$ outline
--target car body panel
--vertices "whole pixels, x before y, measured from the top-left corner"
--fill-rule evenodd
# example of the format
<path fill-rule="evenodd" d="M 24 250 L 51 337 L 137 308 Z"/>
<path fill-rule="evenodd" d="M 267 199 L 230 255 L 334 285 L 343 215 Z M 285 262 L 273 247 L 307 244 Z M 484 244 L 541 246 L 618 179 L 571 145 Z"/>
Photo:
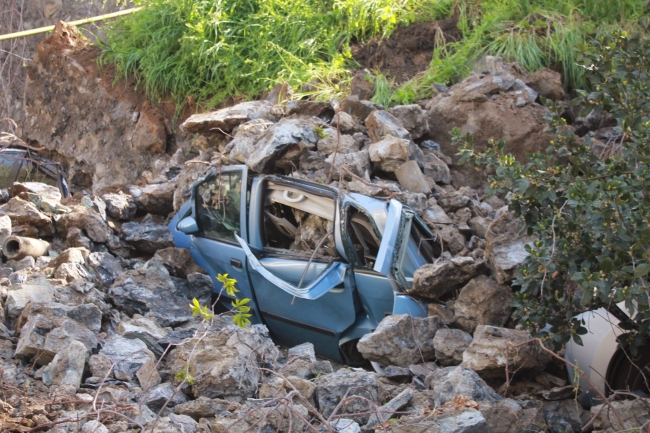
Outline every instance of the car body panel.
<path fill-rule="evenodd" d="M 286 177 L 257 175 L 249 179 L 246 166 L 223 167 L 195 182 L 192 188 L 192 200 L 183 206 L 169 224 L 177 246 L 188 248 L 197 263 L 209 273 L 215 283 L 215 291 L 221 290 L 216 275 L 226 273 L 237 279 L 238 297 L 251 298 L 252 322 L 266 324 L 276 341 L 288 346 L 312 341 L 318 355 L 340 362 L 350 362 L 349 348 L 356 348 L 355 340 L 372 331 L 386 315 L 403 313 L 426 318 L 426 306 L 417 299 L 404 293 L 405 283 L 397 284 L 398 279 L 405 279 L 400 268 L 413 262 L 409 248 L 410 241 L 400 243 L 400 236 L 408 238 L 415 213 L 394 199 L 388 202 L 358 194 L 343 194 L 331 187 Z M 301 254 L 291 249 L 271 247 L 269 237 L 291 236 L 296 227 L 282 214 L 270 215 L 268 209 L 276 211 L 274 206 L 290 209 L 293 215 L 316 217 L 333 228 L 320 239 L 320 246 L 331 234 L 335 243 L 324 257 L 317 256 L 318 246 Z M 239 226 L 229 215 L 234 213 L 234 201 L 239 193 Z M 372 256 L 366 255 L 369 247 L 358 253 L 356 249 L 364 242 L 372 243 Z M 222 231 L 225 227 L 233 231 L 232 236 Z M 231 179 L 241 178 L 240 185 Z M 223 302 L 231 300 L 222 294 Z M 351 220 L 358 225 L 353 230 Z"/>

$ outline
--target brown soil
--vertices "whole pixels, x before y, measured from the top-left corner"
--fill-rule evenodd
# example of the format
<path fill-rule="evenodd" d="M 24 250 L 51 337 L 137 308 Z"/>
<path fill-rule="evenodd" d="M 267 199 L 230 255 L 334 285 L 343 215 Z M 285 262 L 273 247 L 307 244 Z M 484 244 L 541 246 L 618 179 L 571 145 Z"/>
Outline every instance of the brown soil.
<path fill-rule="evenodd" d="M 353 44 L 351 48 L 354 59 L 364 68 L 371 70 L 379 70 L 390 79 L 394 79 L 397 84 L 406 82 L 427 69 L 433 57 L 433 51 L 436 46 L 436 41 L 444 44 L 461 40 L 461 33 L 457 26 L 457 19 L 448 19 L 416 24 L 399 28 L 387 39 L 374 39 L 365 44 Z"/>

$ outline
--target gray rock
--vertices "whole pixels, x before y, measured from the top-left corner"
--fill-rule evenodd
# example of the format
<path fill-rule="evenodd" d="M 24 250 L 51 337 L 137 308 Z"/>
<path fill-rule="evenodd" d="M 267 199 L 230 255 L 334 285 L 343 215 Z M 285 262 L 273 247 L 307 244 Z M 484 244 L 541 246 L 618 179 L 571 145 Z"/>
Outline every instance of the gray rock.
<path fill-rule="evenodd" d="M 314 120 L 295 117 L 293 118 L 284 118 L 277 123 L 269 127 L 259 139 L 248 150 L 248 155 L 245 159 L 246 165 L 252 170 L 259 173 L 263 173 L 268 172 L 276 161 L 282 157 L 289 147 L 299 144 L 302 141 L 309 143 L 316 144 L 319 138 L 315 130 L 319 125 Z"/>
<path fill-rule="evenodd" d="M 57 385 L 70 385 L 77 389 L 80 386 L 86 360 L 88 359 L 89 354 L 87 349 L 83 343 L 73 340 L 67 348 L 58 352 L 52 361 L 47 365 L 43 371 L 43 382 L 48 386 Z"/>
<path fill-rule="evenodd" d="M 436 183 L 443 184 L 451 184 L 451 174 L 448 165 L 434 154 L 431 152 L 426 154 L 421 162 L 423 166 L 423 173 L 427 176 L 433 179 Z"/>
<path fill-rule="evenodd" d="M 372 141 L 376 143 L 382 140 L 388 136 L 399 138 L 407 141 L 411 139 L 409 132 L 405 129 L 398 119 L 387 111 L 381 111 L 377 110 L 370 113 L 364 122 L 366 127 L 368 128 L 368 133 Z"/>
<path fill-rule="evenodd" d="M 486 420 L 489 433 L 514 433 L 518 431 L 518 422 L 523 416 L 523 411 L 521 407 L 516 401 L 509 399 L 505 399 L 496 402 L 484 401 L 479 403 L 479 410 Z"/>
<path fill-rule="evenodd" d="M 221 129 L 225 132 L 229 132 L 238 125 L 254 119 L 261 119 L 273 122 L 277 122 L 281 118 L 283 114 L 281 109 L 267 101 L 250 101 L 208 113 L 191 115 L 181 126 L 185 131 L 192 133 L 206 133 Z"/>
<path fill-rule="evenodd" d="M 58 233 L 68 233 L 70 228 L 76 227 L 82 229 L 92 242 L 107 243 L 112 236 L 112 231 L 108 226 L 106 222 L 98 212 L 93 209 L 80 205 L 72 207 L 71 212 L 55 216 L 55 226 Z"/>
<path fill-rule="evenodd" d="M 134 218 L 137 211 L 137 205 L 135 200 L 130 194 L 126 194 L 122 192 L 116 193 L 106 194 L 102 196 L 102 198 L 106 204 L 106 210 L 107 214 L 114 218 L 121 220 L 129 220 Z"/>
<path fill-rule="evenodd" d="M 370 160 L 378 165 L 381 170 L 387 172 L 393 172 L 399 168 L 404 163 L 409 160 L 411 143 L 410 141 L 392 136 L 387 136 L 381 140 L 374 143 L 369 146 L 369 152 Z"/>
<path fill-rule="evenodd" d="M 103 252 L 94 252 L 89 254 L 85 262 L 87 268 L 93 273 L 95 277 L 94 279 L 99 282 L 105 287 L 109 287 L 114 282 L 116 277 L 121 274 L 123 270 L 119 260 L 109 253 Z"/>
<path fill-rule="evenodd" d="M 201 272 L 201 268 L 196 265 L 188 249 L 182 248 L 171 247 L 156 251 L 154 258 L 155 260 L 159 260 L 164 266 L 171 276 L 185 278 L 192 273 Z"/>
<path fill-rule="evenodd" d="M 472 409 L 468 409 L 459 414 L 436 420 L 441 433 L 484 433 L 488 431 L 488 425 L 482 414 L 478 410 Z"/>
<path fill-rule="evenodd" d="M 190 387 L 190 392 L 195 398 L 201 396 L 210 398 L 243 399 L 254 397 L 259 384 L 259 373 L 256 369 L 260 362 L 272 362 L 278 357 L 278 350 L 269 338 L 267 328 L 261 325 L 254 325 L 246 329 L 242 329 L 234 326 L 229 326 L 218 332 L 211 331 L 199 341 L 192 340 L 176 349 L 171 360 L 171 371 L 181 371 L 186 368 L 186 364 L 192 352 L 193 356 L 190 366 L 190 373 L 196 377 L 201 374 L 201 379 L 194 382 Z"/>
<path fill-rule="evenodd" d="M 93 281 L 93 276 L 88 270 L 85 266 L 78 263 L 64 263 L 57 268 L 54 274 L 54 278 L 64 280 L 69 283 L 74 281 L 78 281 L 82 282 L 87 281 Z"/>
<path fill-rule="evenodd" d="M 109 433 L 109 431 L 107 427 L 103 424 L 96 420 L 91 420 L 82 425 L 81 431 L 83 433 Z"/>
<path fill-rule="evenodd" d="M 284 109 L 285 115 L 288 117 L 293 115 L 314 117 L 327 117 L 331 117 L 334 111 L 331 104 L 329 102 L 305 100 L 291 100 L 286 102 Z"/>
<path fill-rule="evenodd" d="M 339 179 L 341 167 L 345 166 L 350 171 L 354 174 L 363 178 L 370 169 L 370 163 L 369 152 L 366 150 L 362 150 L 357 152 L 345 154 L 331 155 L 325 159 L 325 171 L 329 173 L 333 164 L 334 168 L 332 171 L 332 179 Z"/>
<path fill-rule="evenodd" d="M 413 284 L 409 292 L 415 294 L 428 298 L 435 299 L 446 294 L 475 277 L 478 273 L 482 271 L 483 261 L 476 261 L 470 257 L 458 257 L 451 260 L 425 265 L 418 269 L 414 274 Z"/>
<path fill-rule="evenodd" d="M 11 220 L 8 215 L 0 216 L 0 249 L 5 241 L 7 237 L 11 236 L 12 232 Z"/>
<path fill-rule="evenodd" d="M 95 354 L 91 355 L 88 362 L 92 377 L 98 377 L 102 379 L 105 377 L 109 379 L 113 377 L 112 363 L 110 359 L 103 355 Z"/>
<path fill-rule="evenodd" d="M 488 75 L 487 77 L 481 78 L 477 74 L 463 81 L 452 90 L 452 97 L 459 102 L 486 102 L 488 95 L 498 93 L 501 89 L 503 81 L 500 77 Z"/>
<path fill-rule="evenodd" d="M 117 334 L 130 339 L 138 339 L 144 342 L 146 345 L 155 355 L 159 356 L 162 354 L 163 350 L 158 343 L 158 341 L 168 336 L 168 332 L 160 327 L 153 321 L 143 317 L 139 317 L 120 321 L 115 330 Z"/>
<path fill-rule="evenodd" d="M 492 221 L 491 219 L 482 217 L 481 216 L 477 216 L 469 220 L 468 224 L 473 233 L 481 238 L 485 238 L 488 228 Z"/>
<path fill-rule="evenodd" d="M 360 124 L 356 119 L 349 114 L 344 111 L 340 111 L 335 114 L 331 122 L 332 126 L 337 127 L 341 133 L 346 134 L 353 134 L 359 132 L 363 132 L 367 129 Z"/>
<path fill-rule="evenodd" d="M 166 216 L 174 211 L 173 204 L 173 198 L 176 187 L 176 182 L 171 181 L 157 184 L 152 184 L 141 187 L 130 186 L 130 191 L 135 201 L 138 208 L 143 210 L 150 214 Z"/>
<path fill-rule="evenodd" d="M 411 137 L 415 140 L 421 137 L 429 132 L 429 129 L 427 113 L 417 104 L 412 104 L 408 105 L 404 105 L 392 107 L 388 112 L 398 120 L 409 133 Z"/>
<path fill-rule="evenodd" d="M 201 418 L 210 418 L 227 410 L 232 403 L 226 400 L 216 399 L 212 399 L 201 396 L 196 399 L 175 405 L 173 409 L 174 413 L 181 415 L 187 415 L 198 421 Z"/>
<path fill-rule="evenodd" d="M 188 416 L 171 413 L 168 417 L 170 421 L 170 427 L 182 432 L 187 433 L 195 433 L 199 425 L 197 421 Z"/>
<path fill-rule="evenodd" d="M 423 220 L 428 224 L 432 226 L 436 224 L 452 224 L 452 221 L 449 217 L 441 207 L 434 203 L 435 204 L 430 204 L 428 208 L 424 212 L 422 216 Z"/>
<path fill-rule="evenodd" d="M 409 368 L 394 366 L 386 366 L 383 371 L 384 376 L 388 379 L 395 382 L 404 383 L 410 382 L 413 375 Z"/>
<path fill-rule="evenodd" d="M 43 281 L 43 284 L 16 284 L 12 285 L 7 293 L 5 303 L 8 317 L 13 318 L 18 317 L 29 302 L 39 303 L 44 302 L 52 302 L 54 294 L 54 289 L 47 281 Z"/>
<path fill-rule="evenodd" d="M 383 423 L 392 417 L 394 413 L 398 411 L 405 406 L 406 406 L 413 396 L 414 392 L 411 388 L 406 388 L 387 403 L 380 407 L 377 414 L 372 414 L 368 422 L 364 428 L 368 430 Z"/>
<path fill-rule="evenodd" d="M 334 428 L 336 433 L 361 433 L 361 429 L 358 423 L 350 419 L 344 418 L 338 418 L 329 424 Z"/>
<path fill-rule="evenodd" d="M 461 188 L 460 190 L 446 193 L 442 194 L 437 200 L 438 205 L 446 212 L 454 212 L 459 209 L 465 207 L 469 206 L 471 203 L 471 199 L 466 189 Z"/>
<path fill-rule="evenodd" d="M 339 137 L 337 133 L 337 129 L 329 128 L 324 131 L 325 137 L 318 140 L 317 147 L 318 151 L 328 155 L 337 152 L 340 154 L 354 153 L 359 151 L 359 145 L 355 139 L 350 135 L 341 133 Z"/>
<path fill-rule="evenodd" d="M 113 335 L 107 338 L 99 354 L 108 358 L 111 362 L 116 364 L 114 368 L 114 375 L 119 380 L 130 381 L 141 367 L 150 360 L 155 359 L 155 355 L 148 349 L 143 341 L 136 339 L 130 339 L 117 335 Z"/>
<path fill-rule="evenodd" d="M 401 186 L 406 190 L 410 192 L 419 193 L 430 194 L 431 190 L 417 162 L 415 161 L 408 161 L 400 166 L 395 172 L 395 174 Z"/>
<path fill-rule="evenodd" d="M 458 297 L 454 305 L 455 317 L 455 323 L 462 329 L 470 333 L 473 332 L 477 325 L 481 325 L 504 326 L 511 314 L 513 309 L 509 304 L 513 298 L 512 288 L 504 285 L 500 285 L 493 279 L 484 275 L 480 275 L 472 280 L 462 288 Z"/>
<path fill-rule="evenodd" d="M 214 291 L 214 284 L 212 279 L 208 275 L 200 273 L 192 273 L 187 276 L 188 286 L 188 290 L 185 296 L 190 299 L 196 298 L 203 305 L 210 303 L 212 294 Z"/>
<path fill-rule="evenodd" d="M 81 247 L 74 248 L 69 248 L 65 250 L 55 257 L 50 261 L 49 266 L 56 269 L 63 264 L 68 263 L 84 264 L 87 257 L 90 253 L 88 249 Z"/>
<path fill-rule="evenodd" d="M 346 406 L 343 406 L 337 414 L 355 414 L 348 417 L 361 425 L 367 423 L 370 417 L 367 413 L 373 410 L 372 402 L 379 406 L 387 394 L 377 374 L 363 371 L 351 371 L 342 369 L 334 373 L 321 376 L 316 382 L 318 387 L 316 392 L 318 403 L 321 413 L 327 418 L 332 414 L 335 408 L 345 396 L 356 396 L 368 399 L 351 398 Z"/>
<path fill-rule="evenodd" d="M 345 98 L 340 104 L 340 110 L 349 114 L 354 118 L 359 120 L 363 122 L 373 111 L 379 110 L 383 110 L 383 108 L 380 104 L 375 104 L 366 100 L 361 100 L 357 95 L 353 95 Z"/>
<path fill-rule="evenodd" d="M 145 223 L 129 222 L 122 225 L 122 231 L 121 236 L 123 240 L 127 242 L 135 248 L 140 251 L 153 254 L 158 250 L 174 246 L 173 237 L 167 226 L 151 222 Z"/>
<path fill-rule="evenodd" d="M 532 338 L 527 331 L 479 325 L 474 333 L 474 339 L 463 355 L 463 366 L 470 368 L 482 376 L 488 378 L 505 378 L 505 369 L 508 361 L 508 367 L 511 372 L 517 371 L 524 372 L 534 372 L 543 370 L 550 360 L 550 355 L 542 350 L 535 344 L 530 344 L 516 348 L 508 349 L 508 343 L 516 345 Z"/>
<path fill-rule="evenodd" d="M 156 413 L 162 408 L 165 403 L 169 400 L 167 407 L 172 408 L 176 405 L 186 403 L 189 399 L 182 391 L 175 392 L 175 386 L 167 381 L 157 386 L 145 394 L 144 399 L 144 403 L 148 408 Z"/>
<path fill-rule="evenodd" d="M 449 305 L 454 303 L 449 303 L 445 305 L 436 303 L 429 303 L 428 306 L 428 316 L 438 316 L 445 325 L 451 325 L 454 320 L 454 309 Z"/>
<path fill-rule="evenodd" d="M 531 244 L 535 239 L 534 237 L 521 235 L 521 229 L 526 224 L 512 213 L 505 213 L 491 224 L 486 234 L 486 244 L 485 253 L 486 261 L 491 270 L 494 277 L 499 284 L 506 284 L 514 278 L 519 267 L 529 255 L 525 249 L 526 245 Z"/>
<path fill-rule="evenodd" d="M 374 332 L 364 335 L 357 344 L 357 348 L 366 359 L 386 365 L 395 365 L 403 367 L 423 362 L 435 360 L 435 350 L 431 342 L 438 330 L 445 326 L 438 317 L 419 318 L 408 315 L 389 315 L 382 320 Z"/>
<path fill-rule="evenodd" d="M 472 336 L 464 331 L 457 329 L 440 329 L 436 334 L 433 340 L 433 344 L 435 349 L 436 361 L 443 366 L 458 365 L 463 361 L 463 353 L 472 341 Z"/>
<path fill-rule="evenodd" d="M 433 391 L 436 407 L 440 407 L 446 403 L 452 401 L 455 397 L 464 396 L 476 402 L 495 402 L 503 399 L 479 377 L 475 372 L 468 368 L 460 366 L 442 368 L 434 371 L 430 378 L 430 385 Z"/>

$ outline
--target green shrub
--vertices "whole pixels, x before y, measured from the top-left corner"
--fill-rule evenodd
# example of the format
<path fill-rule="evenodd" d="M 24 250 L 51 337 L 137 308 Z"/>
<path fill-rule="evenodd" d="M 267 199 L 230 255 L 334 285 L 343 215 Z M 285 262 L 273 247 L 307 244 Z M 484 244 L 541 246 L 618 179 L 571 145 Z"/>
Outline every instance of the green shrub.
<path fill-rule="evenodd" d="M 585 70 L 584 78 L 594 91 L 581 93 L 575 102 L 587 106 L 583 114 L 606 112 L 616 119 L 620 138 L 611 142 L 607 152 L 594 152 L 588 135 L 584 140 L 577 138 L 567 126 L 557 106 L 548 117 L 551 122 L 550 132 L 556 134 L 546 152 L 530 155 L 529 163 L 521 163 L 505 152 L 503 140 L 492 145 L 485 153 L 475 154 L 470 137 L 454 131 L 454 139 L 461 149 L 462 161 L 493 167 L 495 174 L 490 177 L 489 193 L 511 194 L 510 210 L 525 221 L 527 233 L 538 237 L 514 284 L 521 287 L 515 298 L 515 316 L 523 326 L 544 339 L 551 348 L 557 349 L 571 338 L 580 343 L 580 335 L 588 332 L 576 314 L 601 308 L 620 314 L 617 305 L 625 306 L 631 316 L 619 325 L 627 331 L 619 340 L 622 345 L 631 348 L 633 355 L 650 331 L 649 283 L 650 259 L 650 122 L 650 39 L 627 37 L 625 32 L 600 37 L 579 55 L 579 63 Z"/>

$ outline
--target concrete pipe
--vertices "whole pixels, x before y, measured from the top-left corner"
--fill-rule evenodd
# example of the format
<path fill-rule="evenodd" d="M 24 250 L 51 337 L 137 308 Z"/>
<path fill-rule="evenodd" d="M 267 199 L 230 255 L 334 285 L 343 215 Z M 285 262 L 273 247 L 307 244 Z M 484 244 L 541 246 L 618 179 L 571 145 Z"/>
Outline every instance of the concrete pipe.
<path fill-rule="evenodd" d="M 2 246 L 2 251 L 7 258 L 13 260 L 19 260 L 27 256 L 31 256 L 35 258 L 45 255 L 50 245 L 48 242 L 42 240 L 31 238 L 16 236 L 8 236 Z"/>

